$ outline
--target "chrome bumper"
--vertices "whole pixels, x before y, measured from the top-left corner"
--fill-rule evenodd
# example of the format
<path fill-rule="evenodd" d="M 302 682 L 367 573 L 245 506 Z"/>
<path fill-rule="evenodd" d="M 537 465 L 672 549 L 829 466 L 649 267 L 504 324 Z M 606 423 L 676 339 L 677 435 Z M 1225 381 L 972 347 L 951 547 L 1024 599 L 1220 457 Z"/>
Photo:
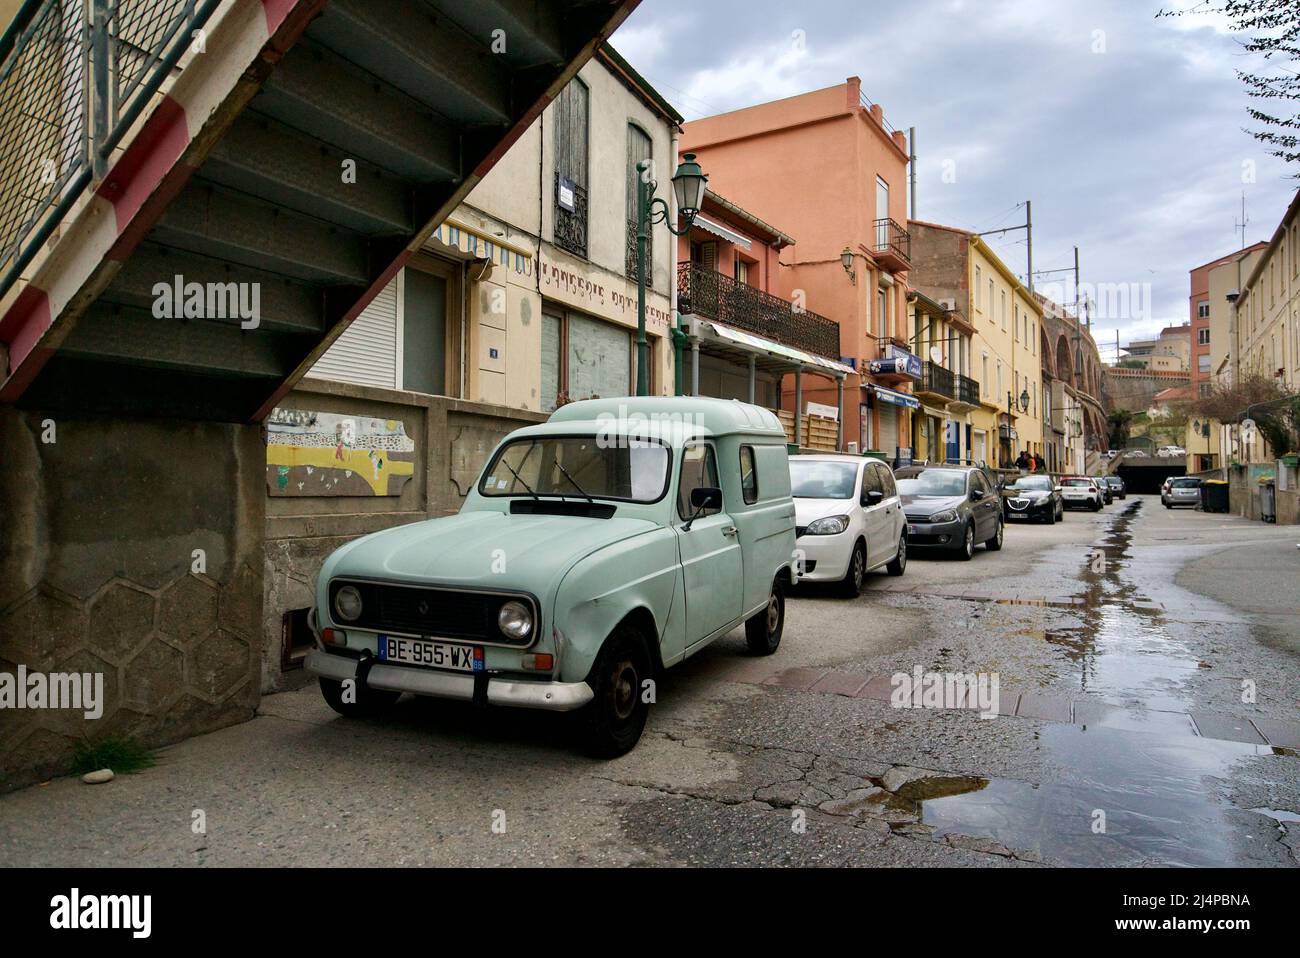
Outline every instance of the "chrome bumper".
<path fill-rule="evenodd" d="M 569 711 L 582 707 L 595 697 L 587 683 L 536 682 L 490 677 L 487 684 L 488 704 L 558 711 Z M 475 680 L 472 673 L 453 673 L 376 663 L 369 670 L 366 683 L 368 687 L 433 697 L 469 701 L 473 701 Z M 358 660 L 318 650 L 309 652 L 304 664 L 307 671 L 322 677 L 338 681 L 356 678 Z"/>

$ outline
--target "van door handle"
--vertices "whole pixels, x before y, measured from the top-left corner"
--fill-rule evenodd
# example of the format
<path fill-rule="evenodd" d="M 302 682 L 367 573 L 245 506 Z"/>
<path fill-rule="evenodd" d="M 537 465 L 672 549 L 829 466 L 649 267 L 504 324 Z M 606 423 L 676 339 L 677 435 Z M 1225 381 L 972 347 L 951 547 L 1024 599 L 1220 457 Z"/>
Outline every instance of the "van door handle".
<path fill-rule="evenodd" d="M 724 536 L 735 536 L 739 532 L 736 526 L 732 525 L 732 526 L 723 527 L 721 531 Z"/>

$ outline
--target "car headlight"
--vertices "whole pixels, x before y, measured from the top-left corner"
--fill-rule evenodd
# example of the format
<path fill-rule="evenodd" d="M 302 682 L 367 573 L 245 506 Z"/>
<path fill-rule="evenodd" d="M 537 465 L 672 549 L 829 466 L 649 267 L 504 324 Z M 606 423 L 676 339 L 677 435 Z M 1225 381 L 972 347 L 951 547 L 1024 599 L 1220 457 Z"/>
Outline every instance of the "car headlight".
<path fill-rule="evenodd" d="M 849 522 L 849 517 L 844 515 L 819 518 L 808 525 L 805 535 L 832 535 L 842 533 L 847 529 Z"/>
<path fill-rule="evenodd" d="M 511 599 L 502 605 L 498 615 L 498 626 L 502 633 L 509 638 L 517 640 L 524 640 L 529 636 L 533 627 L 533 616 L 531 611 L 525 604 Z"/>
<path fill-rule="evenodd" d="M 334 609 L 340 619 L 349 622 L 355 622 L 362 614 L 362 601 L 360 593 L 354 586 L 345 585 L 336 592 L 334 599 Z"/>
<path fill-rule="evenodd" d="M 930 515 L 928 521 L 932 523 L 938 523 L 956 521 L 958 515 L 952 510 L 948 510 Z"/>

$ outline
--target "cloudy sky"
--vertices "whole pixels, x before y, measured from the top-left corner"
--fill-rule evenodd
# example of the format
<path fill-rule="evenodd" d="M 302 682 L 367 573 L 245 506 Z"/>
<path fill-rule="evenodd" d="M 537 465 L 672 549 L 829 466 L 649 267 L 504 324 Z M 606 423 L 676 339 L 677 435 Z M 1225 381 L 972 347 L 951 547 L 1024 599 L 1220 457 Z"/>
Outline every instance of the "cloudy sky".
<path fill-rule="evenodd" d="M 1222 22 L 1206 15 L 1156 20 L 1161 0 L 745 0 L 645 0 L 613 38 L 614 45 L 688 120 L 839 83 L 855 74 L 895 128 L 917 128 L 918 218 L 981 231 L 1024 221 L 1023 200 L 1033 200 L 1035 271 L 1070 266 L 1078 244 L 1084 283 L 1136 285 L 1126 315 L 1095 317 L 1094 336 L 1113 355 L 1116 329 L 1123 343 L 1188 319 L 1188 269 L 1240 247 L 1241 194 L 1246 198 L 1248 242 L 1269 238 L 1298 184 L 1281 162 L 1268 156 L 1247 133 L 1246 99 L 1234 70 L 1254 65 Z M 1008 265 L 1023 275 L 1026 268 L 1024 231 L 987 237 Z M 1038 287 L 1071 279 L 1059 274 L 1037 278 Z M 1197 0 L 1163 0 L 1164 7 L 1191 7 Z"/>

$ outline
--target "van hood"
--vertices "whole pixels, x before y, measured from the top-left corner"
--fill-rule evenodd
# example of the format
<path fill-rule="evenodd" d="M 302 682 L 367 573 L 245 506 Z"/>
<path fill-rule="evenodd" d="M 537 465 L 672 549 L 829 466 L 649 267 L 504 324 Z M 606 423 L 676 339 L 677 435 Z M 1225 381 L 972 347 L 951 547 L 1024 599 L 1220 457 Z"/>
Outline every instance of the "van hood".
<path fill-rule="evenodd" d="M 335 552 L 322 568 L 320 587 L 336 576 L 383 579 L 453 586 L 520 589 L 542 597 L 576 561 L 606 546 L 658 528 L 647 519 L 541 515 L 512 515 L 494 511 L 470 511 L 384 530 L 359 539 Z"/>

